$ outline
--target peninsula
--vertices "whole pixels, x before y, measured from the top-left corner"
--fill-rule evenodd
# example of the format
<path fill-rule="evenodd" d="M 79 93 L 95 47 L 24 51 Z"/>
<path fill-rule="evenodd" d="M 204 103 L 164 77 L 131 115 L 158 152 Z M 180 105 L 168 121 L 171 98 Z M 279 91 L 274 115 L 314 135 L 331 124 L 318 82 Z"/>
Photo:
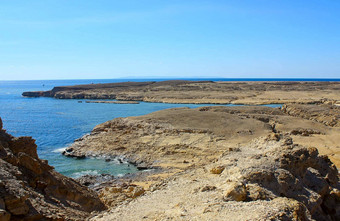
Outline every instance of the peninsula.
<path fill-rule="evenodd" d="M 153 81 L 145 82 L 129 82 L 67 86 L 55 87 L 49 91 L 24 92 L 22 95 L 28 97 L 52 97 L 60 99 L 115 99 L 121 101 L 139 101 L 152 102 L 175 103 L 218 104 L 273 104 L 302 103 L 306 104 L 317 103 L 330 103 L 339 104 L 340 90 L 340 82 L 254 82 L 196 81 L 174 80 L 170 81 L 163 81 L 157 82 Z"/>

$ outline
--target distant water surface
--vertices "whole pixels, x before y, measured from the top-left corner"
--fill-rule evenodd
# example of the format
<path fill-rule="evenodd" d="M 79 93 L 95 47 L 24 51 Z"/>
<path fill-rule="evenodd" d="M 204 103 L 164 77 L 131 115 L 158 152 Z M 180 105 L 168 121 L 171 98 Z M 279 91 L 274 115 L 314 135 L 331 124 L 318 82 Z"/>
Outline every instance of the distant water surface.
<path fill-rule="evenodd" d="M 115 118 L 142 115 L 164 109 L 178 107 L 187 107 L 194 108 L 208 105 L 151 103 L 129 104 L 78 103 L 78 99 L 74 99 L 34 98 L 26 98 L 21 96 L 22 92 L 27 91 L 32 91 L 49 90 L 56 86 L 60 86 L 95 83 L 107 83 L 129 81 L 149 81 L 154 79 L 114 79 L 109 80 L 50 80 L 28 81 L 0 81 L 0 116 L 3 121 L 4 127 L 8 132 L 14 136 L 31 136 L 35 139 L 38 146 L 38 153 L 40 158 L 48 160 L 50 165 L 54 166 L 57 171 L 67 176 L 74 177 L 78 177 L 85 174 L 90 174 L 109 173 L 117 176 L 136 172 L 135 168 L 126 164 L 120 164 L 114 161 L 106 162 L 101 159 L 87 159 L 79 160 L 65 157 L 60 153 L 65 147 L 69 145 L 76 139 L 90 132 L 96 125 Z M 190 80 L 238 81 L 241 79 L 187 79 Z M 156 79 L 158 81 L 166 79 Z"/>

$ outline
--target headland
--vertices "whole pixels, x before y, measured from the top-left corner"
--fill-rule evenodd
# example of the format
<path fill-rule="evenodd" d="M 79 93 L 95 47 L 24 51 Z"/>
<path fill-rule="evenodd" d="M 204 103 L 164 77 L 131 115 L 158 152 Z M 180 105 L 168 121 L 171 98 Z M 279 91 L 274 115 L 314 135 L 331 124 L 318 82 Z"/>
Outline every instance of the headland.
<path fill-rule="evenodd" d="M 173 80 L 170 81 L 163 81 L 157 82 L 153 81 L 145 82 L 129 82 L 81 85 L 56 87 L 49 91 L 24 92 L 22 96 L 31 97 L 52 97 L 60 99 L 115 99 L 119 101 L 137 101 L 152 102 L 175 103 L 217 104 L 249 104 L 253 105 L 260 104 L 276 104 L 301 103 L 305 104 L 326 103 L 337 103 L 340 96 L 340 82 L 294 82 L 290 81 L 266 82 L 251 82 L 197 81 Z"/>

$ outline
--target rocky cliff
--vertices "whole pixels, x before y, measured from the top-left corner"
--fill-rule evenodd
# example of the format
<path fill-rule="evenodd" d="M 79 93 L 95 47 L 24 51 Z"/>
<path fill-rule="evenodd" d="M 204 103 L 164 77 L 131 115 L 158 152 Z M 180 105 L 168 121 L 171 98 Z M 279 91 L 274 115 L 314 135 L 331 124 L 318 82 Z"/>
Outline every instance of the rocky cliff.
<path fill-rule="evenodd" d="M 35 141 L 30 137 L 14 137 L 8 134 L 2 127 L 2 123 L 0 118 L 0 221 L 11 220 L 84 220 L 93 211 L 100 211 L 106 208 L 98 197 L 96 193 L 79 184 L 72 179 L 64 176 L 58 173 L 44 160 L 38 158 Z"/>

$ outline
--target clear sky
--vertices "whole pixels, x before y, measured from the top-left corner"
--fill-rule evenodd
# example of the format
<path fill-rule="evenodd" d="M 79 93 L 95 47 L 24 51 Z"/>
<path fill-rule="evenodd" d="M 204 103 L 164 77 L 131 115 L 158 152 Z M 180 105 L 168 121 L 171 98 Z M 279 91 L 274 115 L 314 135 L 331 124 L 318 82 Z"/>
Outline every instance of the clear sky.
<path fill-rule="evenodd" d="M 82 79 L 142 77 L 162 78 L 167 77 L 224 77 L 228 78 L 251 77 L 269 77 L 340 78 L 340 0 L 206 0 L 138 0 L 134 1 L 124 0 L 0 0 L 0 80 L 39 79 Z"/>

